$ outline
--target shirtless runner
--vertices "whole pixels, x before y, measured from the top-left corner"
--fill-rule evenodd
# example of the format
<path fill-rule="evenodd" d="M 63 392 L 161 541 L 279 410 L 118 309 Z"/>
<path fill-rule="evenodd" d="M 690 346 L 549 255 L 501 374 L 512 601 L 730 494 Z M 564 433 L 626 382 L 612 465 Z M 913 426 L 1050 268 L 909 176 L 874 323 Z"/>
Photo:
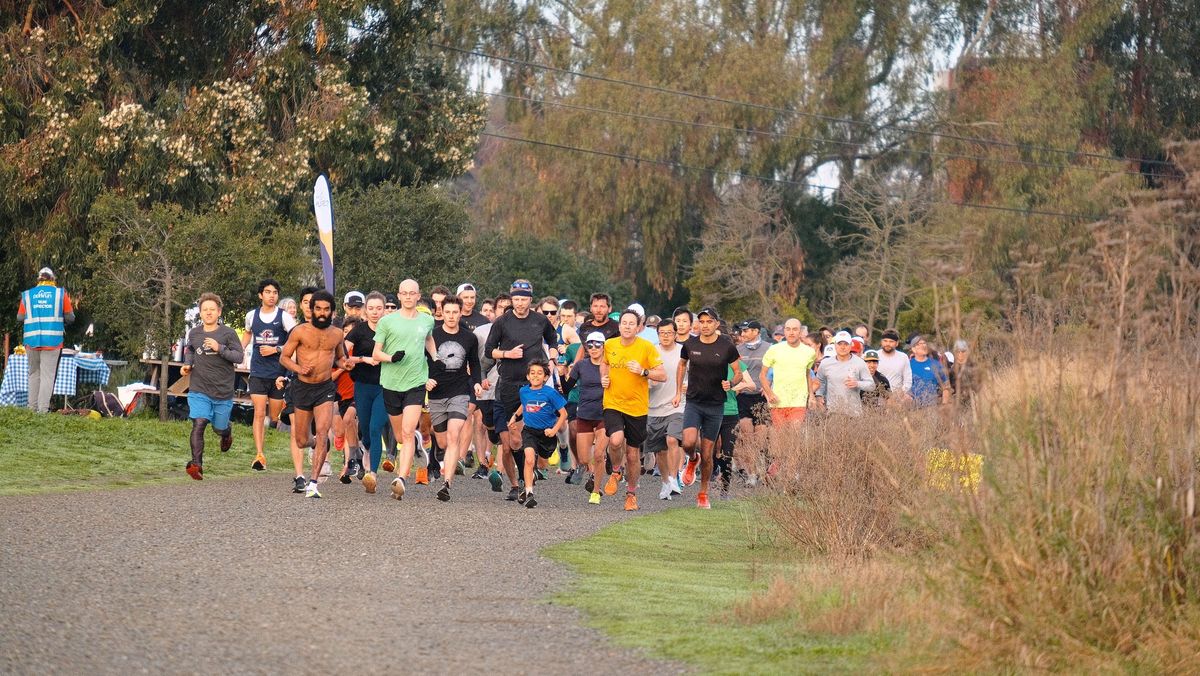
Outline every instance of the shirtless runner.
<path fill-rule="evenodd" d="M 347 359 L 341 330 L 332 326 L 333 296 L 324 290 L 313 293 L 310 302 L 311 322 L 297 326 L 290 334 L 280 356 L 280 364 L 299 376 L 291 388 L 294 410 L 291 431 L 291 452 L 296 475 L 292 492 L 304 492 L 307 497 L 320 498 L 317 481 L 319 472 L 325 461 L 328 451 L 328 434 L 338 396 L 335 384 L 331 376 L 335 360 L 337 368 L 350 369 L 350 363 Z M 310 421 L 315 420 L 316 429 L 315 450 L 311 465 L 311 477 L 306 486 L 303 474 L 303 458 L 302 449 L 314 444 L 310 437 Z"/>

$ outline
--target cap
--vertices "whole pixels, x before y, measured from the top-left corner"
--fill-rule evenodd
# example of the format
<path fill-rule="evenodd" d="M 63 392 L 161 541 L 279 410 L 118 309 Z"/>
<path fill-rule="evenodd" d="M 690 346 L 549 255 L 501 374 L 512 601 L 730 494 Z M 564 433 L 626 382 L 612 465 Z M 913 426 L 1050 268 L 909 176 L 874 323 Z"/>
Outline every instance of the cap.
<path fill-rule="evenodd" d="M 385 295 L 385 305 L 390 305 L 398 307 L 399 303 L 398 298 L 395 294 L 389 293 Z"/>
<path fill-rule="evenodd" d="M 773 335 L 784 335 L 784 326 L 781 324 L 774 327 L 773 331 Z"/>
<path fill-rule="evenodd" d="M 834 345 L 830 344 L 826 345 L 823 352 L 825 357 L 831 357 L 836 356 L 836 350 Z"/>
<path fill-rule="evenodd" d="M 853 341 L 851 336 L 848 332 L 844 331 L 840 331 L 833 337 L 833 344 L 844 342 L 852 345 Z"/>
<path fill-rule="evenodd" d="M 864 352 L 862 357 L 864 361 L 871 362 L 879 362 L 879 355 L 877 351 L 872 349 L 873 350 L 867 350 Z"/>
<path fill-rule="evenodd" d="M 351 307 L 360 307 L 364 305 L 365 301 L 365 297 L 360 291 L 350 291 L 344 296 L 343 305 Z"/>
<path fill-rule="evenodd" d="M 744 331 L 746 329 L 761 330 L 762 326 L 760 322 L 756 320 L 749 320 L 742 322 L 741 327 Z"/>
<path fill-rule="evenodd" d="M 705 306 L 698 311 L 696 315 L 698 319 L 700 316 L 707 315 L 712 319 L 719 322 L 720 321 L 720 317 L 715 308 L 709 306 Z"/>
<path fill-rule="evenodd" d="M 947 363 L 951 365 L 955 363 L 955 358 L 953 352 L 948 351 L 944 353 Z"/>
<path fill-rule="evenodd" d="M 899 342 L 900 338 L 897 330 L 893 328 L 887 328 L 881 335 L 881 339 L 890 339 Z"/>
<path fill-rule="evenodd" d="M 585 343 L 593 343 L 597 342 L 602 344 L 605 342 L 605 338 L 604 334 L 598 331 L 593 331 L 587 335 Z"/>
<path fill-rule="evenodd" d="M 531 283 L 525 280 L 517 280 L 512 283 L 510 290 L 510 296 L 521 296 L 532 297 L 533 293 L 533 288 Z"/>
<path fill-rule="evenodd" d="M 463 283 L 458 286 L 456 290 L 455 295 L 459 295 L 466 291 L 476 291 L 476 288 L 472 284 L 468 283 Z"/>
<path fill-rule="evenodd" d="M 636 313 L 640 317 L 644 319 L 646 315 L 644 307 L 639 303 L 635 302 L 630 304 L 627 309 Z"/>
<path fill-rule="evenodd" d="M 651 315 L 646 318 L 646 323 L 648 327 L 657 327 L 662 323 L 662 319 L 657 315 Z"/>
<path fill-rule="evenodd" d="M 48 279 L 52 280 L 57 278 L 53 270 L 49 267 L 44 267 L 39 270 L 38 275 L 39 279 Z"/>

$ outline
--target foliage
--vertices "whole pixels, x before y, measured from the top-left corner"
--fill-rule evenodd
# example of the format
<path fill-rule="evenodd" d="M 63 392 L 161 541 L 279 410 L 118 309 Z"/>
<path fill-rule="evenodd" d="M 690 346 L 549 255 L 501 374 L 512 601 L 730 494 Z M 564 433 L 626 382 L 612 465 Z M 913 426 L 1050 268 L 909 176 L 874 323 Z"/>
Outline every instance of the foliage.
<path fill-rule="evenodd" d="M 38 415 L 24 408 L 0 407 L 0 474 L 9 477 L 21 477 L 22 481 L 8 481 L 0 485 L 0 495 L 20 495 L 192 481 L 182 470 L 189 459 L 188 442 L 191 422 L 163 422 L 143 416 L 94 420 L 82 416 Z M 235 443 L 228 453 L 219 453 L 218 437 L 210 431 L 207 441 L 205 456 L 205 480 L 247 475 L 254 450 L 250 427 L 234 424 Z M 268 430 L 264 447 L 269 473 L 292 471 L 287 434 Z M 47 462 L 46 448 L 54 449 L 54 462 Z"/>
<path fill-rule="evenodd" d="M 534 287 L 535 295 L 554 294 L 561 299 L 568 298 L 578 301 L 586 310 L 588 297 L 595 292 L 609 293 L 615 308 L 624 307 L 634 299 L 632 288 L 628 281 L 624 281 L 595 257 L 575 253 L 555 240 L 524 234 L 510 236 L 488 233 L 474 239 L 470 247 L 478 253 L 472 264 L 473 278 L 483 294 L 491 295 L 508 291 L 513 280 L 520 278 L 529 279 Z"/>
<path fill-rule="evenodd" d="M 795 312 L 795 303 L 803 277 L 804 254 L 793 226 L 787 219 L 780 192 L 751 183 L 730 190 L 720 209 L 709 222 L 700 240 L 700 247 L 686 283 L 695 306 L 712 305 L 723 315 L 731 317 L 756 317 L 769 322 Z"/>
<path fill-rule="evenodd" d="M 339 193 L 335 198 L 335 269 L 337 288 L 344 291 L 352 289 L 375 290 L 394 293 L 403 279 L 411 277 L 421 283 L 425 291 L 439 283 L 454 285 L 468 264 L 471 250 L 463 245 L 469 226 L 469 217 L 463 206 L 439 188 L 427 185 L 411 187 L 395 182 L 386 182 L 364 189 L 355 189 Z"/>
<path fill-rule="evenodd" d="M 424 45 L 441 20 L 436 0 L 398 3 L 363 0 L 313 3 L 231 0 L 180 2 L 129 0 L 117 3 L 0 3 L 0 224 L 0 238 L 19 243 L 17 256 L 0 268 L 0 297 L 6 308 L 40 265 L 53 265 L 67 286 L 84 287 L 83 261 L 94 251 L 91 206 L 103 191 L 132 200 L 145 209 L 161 202 L 196 211 L 245 204 L 299 222 L 309 220 L 312 181 L 317 173 L 326 172 L 335 186 L 345 189 L 391 179 L 407 183 L 454 177 L 466 171 L 482 120 L 479 101 L 463 91 L 460 77 Z"/>

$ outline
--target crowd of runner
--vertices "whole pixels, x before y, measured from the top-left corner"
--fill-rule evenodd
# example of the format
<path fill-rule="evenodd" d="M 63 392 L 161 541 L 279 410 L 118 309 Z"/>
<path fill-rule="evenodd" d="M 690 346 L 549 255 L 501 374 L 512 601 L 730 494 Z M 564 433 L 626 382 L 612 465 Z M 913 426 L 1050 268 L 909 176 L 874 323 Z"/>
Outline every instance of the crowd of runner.
<path fill-rule="evenodd" d="M 199 298 L 200 320 L 185 339 L 184 373 L 190 376 L 191 458 L 186 473 L 202 479 L 205 429 L 211 423 L 225 452 L 234 442 L 230 422 L 238 366 L 250 352 L 247 392 L 253 404 L 254 470 L 265 470 L 264 432 L 286 415 L 294 473 L 292 491 L 320 499 L 319 482 L 332 446 L 345 457 L 338 480 L 347 485 L 358 480 L 367 494 L 375 494 L 383 474 L 392 474 L 388 491 L 400 501 L 410 482 L 438 485 L 437 500 L 450 501 L 456 475 L 487 481 L 491 490 L 531 509 L 538 504 L 535 487 L 553 474 L 584 488 L 588 504 L 598 505 L 624 488 L 624 510 L 637 510 L 640 481 L 657 482 L 658 498 L 671 501 L 697 482 L 696 506 L 708 510 L 713 481 L 723 499 L 736 478 L 751 487 L 760 481 L 756 462 L 737 468 L 733 453 L 738 437 L 755 429 L 779 435 L 804 422 L 809 411 L 856 416 L 871 407 L 926 407 L 951 404 L 971 390 L 968 344 L 957 340 L 952 351 L 937 350 L 920 334 L 902 338 L 894 328 L 883 331 L 875 348 L 869 328 L 808 330 L 798 319 L 788 319 L 769 334 L 756 319 L 729 325 L 713 307 L 675 309 L 670 316 L 647 315 L 640 303 L 615 312 L 608 294 L 593 293 L 586 308 L 573 300 L 534 296 L 532 283 L 518 278 L 507 292 L 481 300 L 474 285 L 436 286 L 425 296 L 416 280 L 404 280 L 395 294 L 349 292 L 338 314 L 332 294 L 315 288 L 301 289 L 298 302 L 281 296 L 280 283 L 267 279 L 258 284 L 260 307 L 247 313 L 242 337 L 221 322 L 222 300 L 211 292 Z M 775 465 L 768 460 L 762 480 L 771 478 Z"/>

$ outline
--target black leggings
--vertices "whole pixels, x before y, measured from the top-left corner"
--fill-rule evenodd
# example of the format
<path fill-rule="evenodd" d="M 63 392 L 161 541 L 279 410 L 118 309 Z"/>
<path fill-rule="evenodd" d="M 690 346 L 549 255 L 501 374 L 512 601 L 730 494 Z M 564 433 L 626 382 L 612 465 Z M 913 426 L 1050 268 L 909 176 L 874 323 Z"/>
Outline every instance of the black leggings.
<path fill-rule="evenodd" d="M 719 444 L 714 460 L 715 472 L 719 474 L 724 485 L 728 485 L 731 478 L 733 457 L 738 433 L 737 427 L 739 420 L 738 415 L 725 415 L 722 420 L 718 440 Z"/>
<path fill-rule="evenodd" d="M 197 418 L 193 420 L 193 427 L 190 437 L 190 443 L 192 454 L 192 462 L 197 465 L 202 465 L 203 461 L 204 441 L 205 430 L 210 420 L 202 418 Z M 224 430 L 215 430 L 221 437 L 227 437 L 231 432 L 231 427 Z"/>

